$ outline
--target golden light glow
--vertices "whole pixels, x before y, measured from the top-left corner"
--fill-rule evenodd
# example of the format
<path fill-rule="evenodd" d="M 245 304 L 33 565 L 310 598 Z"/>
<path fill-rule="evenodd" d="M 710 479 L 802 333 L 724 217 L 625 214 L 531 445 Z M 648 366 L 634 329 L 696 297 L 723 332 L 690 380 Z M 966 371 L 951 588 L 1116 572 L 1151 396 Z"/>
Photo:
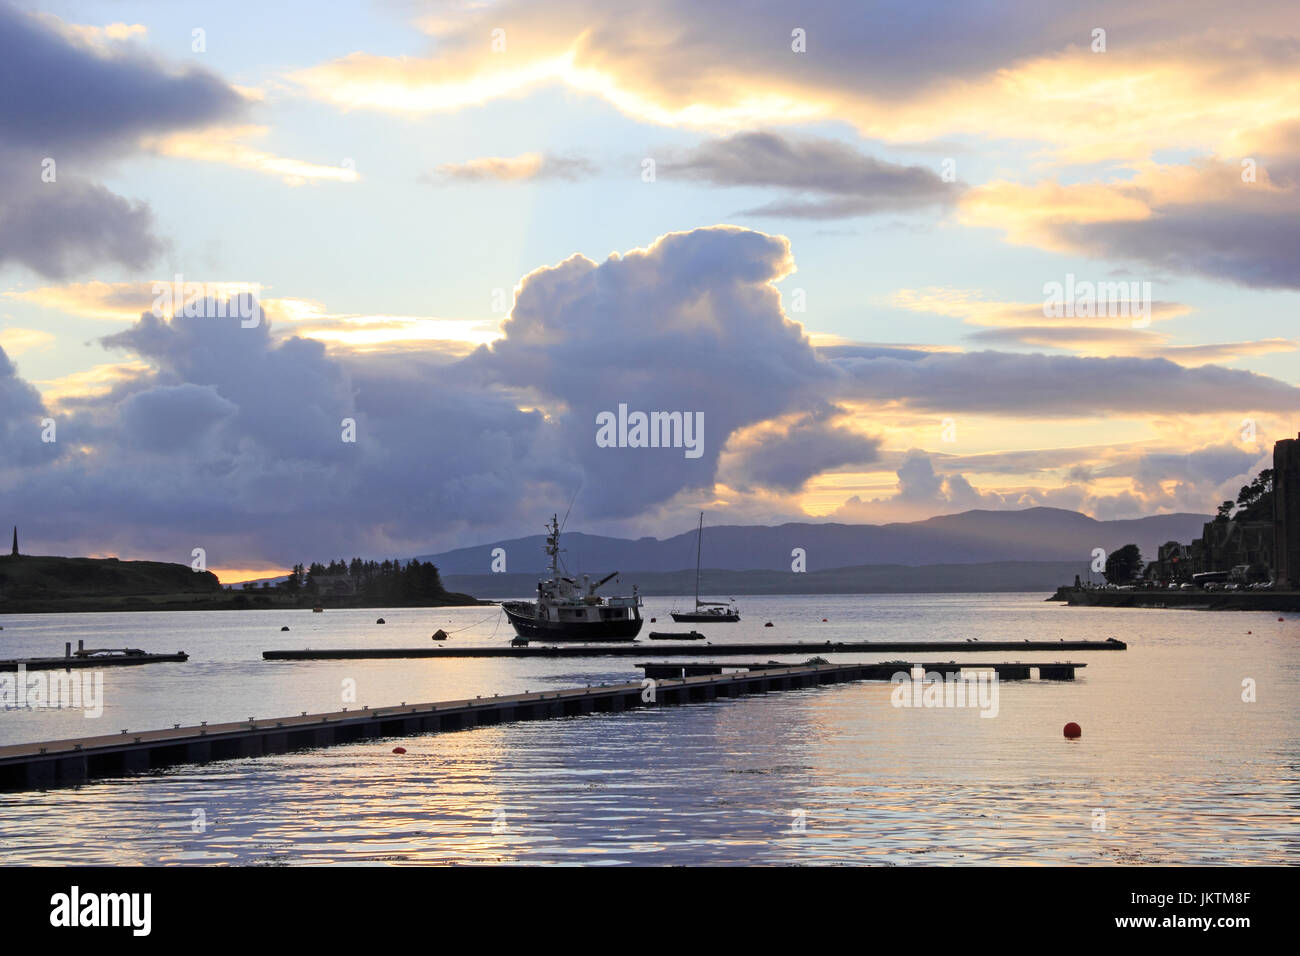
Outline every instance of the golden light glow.
<path fill-rule="evenodd" d="M 142 313 L 150 311 L 160 297 L 179 308 L 185 304 L 187 297 L 208 296 L 224 299 L 243 294 L 258 295 L 264 287 L 260 283 L 225 280 L 206 281 L 188 280 L 178 283 L 172 277 L 149 282 L 107 282 L 93 281 L 41 287 L 29 290 L 4 292 L 3 296 L 23 301 L 83 318 L 132 323 L 139 319 Z M 169 319 L 171 314 L 159 313 Z"/>
<path fill-rule="evenodd" d="M 265 566 L 257 568 L 209 568 L 208 570 L 215 574 L 223 586 L 230 585 L 238 585 L 244 582 L 266 579 L 288 575 L 292 569 L 285 569 L 272 566 Z"/>
<path fill-rule="evenodd" d="M 1300 117 L 1300 62 L 1271 55 L 1268 35 L 1212 33 L 1174 43 L 1148 42 L 1117 53 L 1094 53 L 1085 42 L 973 76 L 886 95 L 846 74 L 842 83 L 796 69 L 797 57 L 763 72 L 728 46 L 728 36 L 699 38 L 684 48 L 679 30 L 644 16 L 602 16 L 598 10 L 513 11 L 509 35 L 528 37 L 527 45 L 492 51 L 487 28 L 427 19 L 420 26 L 437 37 L 436 57 L 384 57 L 357 53 L 291 74 L 289 79 L 315 96 L 343 107 L 418 113 L 454 110 L 524 93 L 550 82 L 600 97 L 628 115 L 650 123 L 731 129 L 838 117 L 854 124 L 863 135 L 893 141 L 919 141 L 957 134 L 985 135 L 995 129 L 1002 138 L 1054 144 L 1046 160 L 1078 163 L 1120 158 L 1139 160 L 1165 146 L 1220 151 L 1243 129 L 1262 129 Z"/>
<path fill-rule="evenodd" d="M 262 303 L 278 334 L 291 334 L 337 344 L 358 350 L 407 344 L 414 347 L 436 342 L 444 346 L 441 350 L 450 354 L 466 354 L 480 345 L 494 341 L 502 336 L 500 321 L 495 319 L 449 319 L 415 316 L 329 313 L 322 302 L 293 298 L 271 298 Z"/>
<path fill-rule="evenodd" d="M 4 349 L 5 353 L 12 358 L 32 350 L 48 348 L 55 340 L 55 336 L 47 332 L 33 329 L 15 328 L 0 329 L 0 348 Z"/>
<path fill-rule="evenodd" d="M 52 379 L 33 381 L 33 385 L 37 387 L 46 402 L 56 404 L 68 398 L 88 398 L 106 395 L 116 386 L 132 381 L 149 372 L 152 367 L 140 361 L 133 360 L 124 362 L 100 364 L 88 369 Z"/>
<path fill-rule="evenodd" d="M 163 156 L 226 164 L 280 177 L 287 185 L 296 186 L 313 181 L 326 181 L 352 183 L 360 181 L 357 171 L 350 165 L 323 165 L 276 155 L 249 145 L 244 141 L 265 135 L 267 127 L 245 126 L 222 128 L 211 127 L 195 132 L 184 132 L 162 137 L 147 138 L 141 145 Z"/>

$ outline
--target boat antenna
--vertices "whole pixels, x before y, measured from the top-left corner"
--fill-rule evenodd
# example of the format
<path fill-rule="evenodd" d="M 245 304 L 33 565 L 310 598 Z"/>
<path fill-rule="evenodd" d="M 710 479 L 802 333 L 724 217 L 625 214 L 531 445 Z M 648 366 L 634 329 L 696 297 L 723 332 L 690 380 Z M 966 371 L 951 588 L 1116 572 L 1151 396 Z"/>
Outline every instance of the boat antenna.
<path fill-rule="evenodd" d="M 580 481 L 578 486 L 575 490 L 566 510 L 565 518 L 561 523 L 560 528 L 561 532 L 567 524 L 567 520 L 582 486 L 582 481 Z"/>

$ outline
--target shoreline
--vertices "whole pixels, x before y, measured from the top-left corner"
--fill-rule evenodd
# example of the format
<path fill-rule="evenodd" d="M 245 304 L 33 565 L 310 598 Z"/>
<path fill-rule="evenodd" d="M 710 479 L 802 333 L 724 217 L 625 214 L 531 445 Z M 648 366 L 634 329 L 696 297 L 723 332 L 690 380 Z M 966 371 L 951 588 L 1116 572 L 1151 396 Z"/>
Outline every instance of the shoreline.
<path fill-rule="evenodd" d="M 448 593 L 448 600 L 436 602 L 343 602 L 333 601 L 304 603 L 272 600 L 270 595 L 263 602 L 251 597 L 241 602 L 235 599 L 215 600 L 205 596 L 191 600 L 177 599 L 154 600 L 149 595 L 103 599 L 53 599 L 33 601 L 0 601 L 0 615 L 37 614 L 190 611 L 232 611 L 255 610 L 311 611 L 316 605 L 326 610 L 463 607 L 490 606 L 498 603 L 458 593 Z"/>
<path fill-rule="evenodd" d="M 1300 612 L 1300 591 L 1263 591 L 1226 592 L 1147 590 L 1119 591 L 1063 586 L 1045 601 L 1063 603 L 1071 607 L 1094 607 L 1233 611 Z"/>

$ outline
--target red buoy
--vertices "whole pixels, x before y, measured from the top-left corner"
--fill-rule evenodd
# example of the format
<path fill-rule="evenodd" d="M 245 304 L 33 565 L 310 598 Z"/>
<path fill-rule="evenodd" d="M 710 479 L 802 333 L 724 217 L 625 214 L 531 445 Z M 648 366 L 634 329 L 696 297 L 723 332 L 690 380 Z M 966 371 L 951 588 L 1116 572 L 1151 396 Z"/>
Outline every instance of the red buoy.
<path fill-rule="evenodd" d="M 1063 732 L 1065 737 L 1071 739 L 1077 738 L 1081 736 L 1081 729 L 1079 724 L 1074 722 L 1068 722 L 1065 726 Z"/>
<path fill-rule="evenodd" d="M 657 619 L 654 617 L 653 616 L 650 620 L 650 623 L 655 623 Z"/>
<path fill-rule="evenodd" d="M 823 618 L 822 620 L 823 622 L 827 622 L 827 618 Z"/>
<path fill-rule="evenodd" d="M 397 754 L 404 754 L 407 752 L 405 748 L 399 746 L 393 749 L 392 753 Z"/>

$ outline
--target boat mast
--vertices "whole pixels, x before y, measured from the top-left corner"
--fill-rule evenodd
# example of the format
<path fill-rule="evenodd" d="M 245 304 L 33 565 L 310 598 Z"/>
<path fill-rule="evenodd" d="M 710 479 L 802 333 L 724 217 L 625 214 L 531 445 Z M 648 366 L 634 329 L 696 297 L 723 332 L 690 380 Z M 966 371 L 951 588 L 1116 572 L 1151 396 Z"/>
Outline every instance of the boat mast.
<path fill-rule="evenodd" d="M 699 591 L 701 555 L 703 510 L 701 511 L 697 536 L 697 568 L 695 586 L 695 605 L 697 609 L 700 606 Z"/>
<path fill-rule="evenodd" d="M 546 540 L 545 550 L 550 559 L 550 570 L 552 580 L 558 581 L 558 556 L 560 552 L 559 543 L 559 535 L 558 516 L 553 514 L 552 525 L 548 527 L 549 533 Z"/>

